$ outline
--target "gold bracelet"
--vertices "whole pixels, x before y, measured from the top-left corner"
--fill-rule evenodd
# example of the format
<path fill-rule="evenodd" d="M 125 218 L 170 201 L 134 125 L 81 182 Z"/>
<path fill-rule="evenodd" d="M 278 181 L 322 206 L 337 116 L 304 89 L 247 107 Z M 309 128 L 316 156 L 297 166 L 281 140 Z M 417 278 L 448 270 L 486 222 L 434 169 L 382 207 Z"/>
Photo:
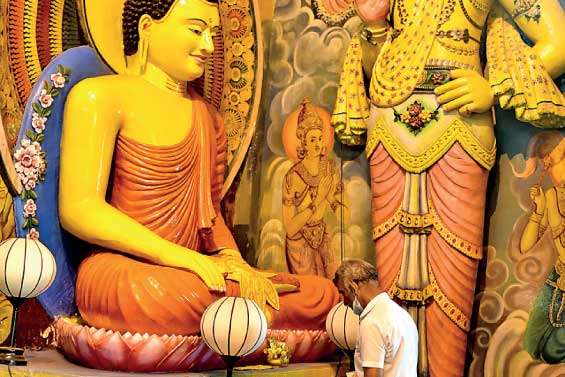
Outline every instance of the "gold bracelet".
<path fill-rule="evenodd" d="M 540 224 L 543 217 L 543 215 L 536 213 L 538 212 L 533 211 L 531 215 L 530 216 L 530 221 L 535 222 L 535 223 Z"/>

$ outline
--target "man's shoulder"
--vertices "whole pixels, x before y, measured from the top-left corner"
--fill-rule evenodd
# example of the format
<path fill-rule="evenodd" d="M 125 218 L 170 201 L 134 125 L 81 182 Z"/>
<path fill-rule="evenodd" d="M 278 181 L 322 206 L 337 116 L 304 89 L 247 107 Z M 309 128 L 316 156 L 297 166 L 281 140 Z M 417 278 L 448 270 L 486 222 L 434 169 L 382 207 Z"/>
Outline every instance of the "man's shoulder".
<path fill-rule="evenodd" d="M 366 317 L 361 320 L 360 325 L 361 330 L 376 326 L 381 332 L 391 331 L 400 327 L 406 329 L 407 327 L 412 328 L 417 332 L 416 326 L 412 318 L 408 312 L 395 302 L 389 299 L 381 303 L 378 308 L 371 310 Z"/>

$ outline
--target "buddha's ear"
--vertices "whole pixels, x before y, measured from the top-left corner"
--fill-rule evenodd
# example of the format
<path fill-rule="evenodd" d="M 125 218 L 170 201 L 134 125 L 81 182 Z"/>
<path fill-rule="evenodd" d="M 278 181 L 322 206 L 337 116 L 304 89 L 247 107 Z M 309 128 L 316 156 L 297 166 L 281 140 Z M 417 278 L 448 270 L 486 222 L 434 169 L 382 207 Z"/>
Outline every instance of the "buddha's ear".
<path fill-rule="evenodd" d="M 154 22 L 154 21 L 151 16 L 147 14 L 143 14 L 140 19 L 138 25 L 138 31 L 140 39 L 143 38 L 148 38 L 152 27 Z"/>

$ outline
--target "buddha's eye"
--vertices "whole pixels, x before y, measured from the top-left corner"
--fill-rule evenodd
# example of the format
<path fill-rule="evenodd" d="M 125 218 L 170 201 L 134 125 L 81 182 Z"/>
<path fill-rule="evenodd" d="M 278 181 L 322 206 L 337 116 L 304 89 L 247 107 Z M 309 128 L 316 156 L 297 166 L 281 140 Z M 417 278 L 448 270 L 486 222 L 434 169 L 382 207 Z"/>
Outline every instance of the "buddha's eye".
<path fill-rule="evenodd" d="M 197 28 L 191 27 L 193 28 L 189 28 L 190 31 L 195 34 L 200 36 L 201 34 L 202 36 L 203 31 Z"/>

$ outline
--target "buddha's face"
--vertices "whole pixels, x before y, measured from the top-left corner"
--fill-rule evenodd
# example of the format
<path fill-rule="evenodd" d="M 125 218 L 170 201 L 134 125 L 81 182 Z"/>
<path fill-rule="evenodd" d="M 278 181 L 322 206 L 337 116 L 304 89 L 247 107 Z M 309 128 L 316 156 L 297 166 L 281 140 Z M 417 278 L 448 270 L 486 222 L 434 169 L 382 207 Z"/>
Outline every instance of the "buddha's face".
<path fill-rule="evenodd" d="M 153 64 L 173 78 L 182 81 L 191 81 L 196 79 L 204 73 L 205 61 L 214 52 L 213 36 L 220 32 L 220 20 L 217 5 L 201 0 L 177 0 L 164 18 L 158 21 L 154 21 L 147 15 L 142 16 L 140 23 L 140 34 L 144 33 L 149 40 L 147 62 Z"/>
<path fill-rule="evenodd" d="M 307 156 L 312 157 L 318 157 L 322 154 L 323 142 L 323 134 L 321 130 L 317 129 L 313 129 L 306 133 L 305 142 L 304 148 L 306 151 Z"/>

